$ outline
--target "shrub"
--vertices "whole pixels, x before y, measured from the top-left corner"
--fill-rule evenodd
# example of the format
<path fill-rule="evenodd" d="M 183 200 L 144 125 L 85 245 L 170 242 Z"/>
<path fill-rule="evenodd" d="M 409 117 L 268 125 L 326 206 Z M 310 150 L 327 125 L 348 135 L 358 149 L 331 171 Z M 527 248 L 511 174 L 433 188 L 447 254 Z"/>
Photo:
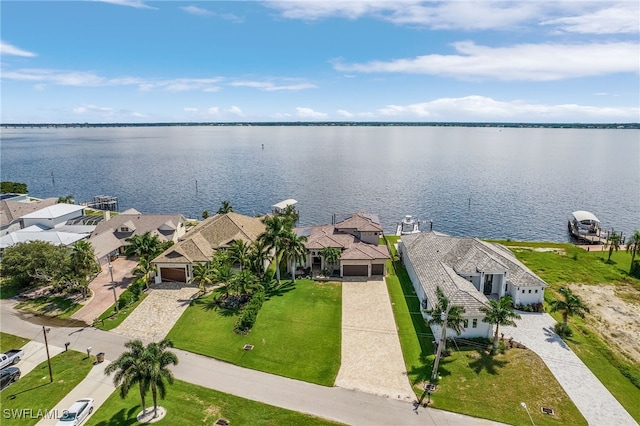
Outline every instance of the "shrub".
<path fill-rule="evenodd" d="M 563 338 L 568 337 L 572 337 L 573 333 L 571 329 L 570 329 L 568 325 L 566 326 L 562 323 L 556 323 L 554 327 L 555 332 L 561 337 Z"/>
<path fill-rule="evenodd" d="M 137 300 L 132 292 L 128 289 L 127 288 L 120 296 L 118 300 L 118 308 L 121 309 L 125 308 L 131 305 L 132 304 Z"/>
<path fill-rule="evenodd" d="M 253 294 L 251 300 L 246 305 L 242 311 L 234 327 L 234 331 L 239 334 L 248 334 L 251 330 L 257 318 L 257 315 L 263 304 L 265 299 L 265 294 L 262 290 Z"/>
<path fill-rule="evenodd" d="M 142 292 L 144 288 L 144 282 L 141 280 L 137 280 L 129 286 L 127 290 L 131 292 L 133 295 L 136 302 L 139 299 Z"/>

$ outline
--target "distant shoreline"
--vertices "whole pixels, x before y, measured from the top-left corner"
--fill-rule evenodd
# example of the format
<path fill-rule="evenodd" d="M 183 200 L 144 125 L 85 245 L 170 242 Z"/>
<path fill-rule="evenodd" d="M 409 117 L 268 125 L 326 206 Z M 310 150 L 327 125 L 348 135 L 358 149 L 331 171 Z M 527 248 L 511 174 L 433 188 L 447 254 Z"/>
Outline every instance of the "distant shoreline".
<path fill-rule="evenodd" d="M 85 128 L 138 127 L 205 126 L 335 126 L 390 127 L 396 126 L 405 127 L 415 126 L 420 127 L 484 127 L 507 128 L 549 128 L 590 129 L 640 129 L 640 123 L 535 123 L 503 122 L 162 122 L 160 123 L 6 123 L 0 124 L 4 128 Z"/>

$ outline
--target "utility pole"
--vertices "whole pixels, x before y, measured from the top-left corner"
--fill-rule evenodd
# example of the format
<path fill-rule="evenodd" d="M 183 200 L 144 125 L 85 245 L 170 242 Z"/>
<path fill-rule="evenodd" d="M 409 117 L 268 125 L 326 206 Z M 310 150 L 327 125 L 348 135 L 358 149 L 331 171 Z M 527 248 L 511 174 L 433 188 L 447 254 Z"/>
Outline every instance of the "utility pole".
<path fill-rule="evenodd" d="M 45 343 L 47 358 L 50 380 L 51 384 L 53 381 L 52 369 L 50 359 L 50 355 L 48 346 L 47 333 L 51 329 L 46 329 L 44 325 L 43 327 L 43 331 Z"/>
<path fill-rule="evenodd" d="M 109 272 L 110 272 L 112 288 L 113 292 L 115 309 L 115 312 L 118 313 L 118 302 L 116 293 L 115 284 L 113 277 L 113 271 L 112 273 L 113 268 L 111 263 L 109 263 L 108 266 Z"/>
<path fill-rule="evenodd" d="M 431 378 L 432 381 L 436 380 L 437 376 L 439 363 L 441 355 L 442 349 L 444 347 L 446 340 L 446 333 L 448 317 L 451 306 L 451 302 L 449 301 L 445 312 L 440 314 L 443 321 L 441 336 L 440 342 L 438 344 L 437 351 Z"/>

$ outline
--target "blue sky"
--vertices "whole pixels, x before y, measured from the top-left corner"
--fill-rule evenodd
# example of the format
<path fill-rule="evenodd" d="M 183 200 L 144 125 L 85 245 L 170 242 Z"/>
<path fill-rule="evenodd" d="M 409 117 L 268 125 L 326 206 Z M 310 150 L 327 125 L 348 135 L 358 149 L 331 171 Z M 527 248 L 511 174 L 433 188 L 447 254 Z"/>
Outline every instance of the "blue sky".
<path fill-rule="evenodd" d="M 638 1 L 448 1 L 444 2 L 384 1 L 155 1 L 129 0 L 89 1 L 1 1 L 1 122 L 91 122 L 359 121 L 621 122 L 640 122 L 640 6 Z"/>

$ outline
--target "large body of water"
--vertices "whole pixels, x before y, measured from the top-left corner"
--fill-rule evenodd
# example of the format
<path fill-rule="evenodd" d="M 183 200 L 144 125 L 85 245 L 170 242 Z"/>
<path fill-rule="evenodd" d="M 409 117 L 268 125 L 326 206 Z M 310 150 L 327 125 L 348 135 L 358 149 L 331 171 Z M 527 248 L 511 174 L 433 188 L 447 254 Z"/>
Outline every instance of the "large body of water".
<path fill-rule="evenodd" d="M 626 235 L 640 227 L 640 134 L 639 130 L 464 127 L 370 126 L 215 126 L 191 127 L 170 126 L 161 127 L 77 128 L 3 128 L 0 133 L 1 179 L 26 183 L 32 197 L 56 197 L 72 194 L 76 201 L 87 201 L 100 194 L 118 197 L 120 211 L 132 207 L 144 213 L 179 213 L 198 219 L 204 210 L 214 213 L 224 199 L 230 201 L 235 211 L 250 215 L 269 212 L 273 203 L 289 198 L 297 199 L 301 225 L 330 223 L 332 214 L 365 211 L 379 214 L 386 233 L 395 233 L 395 224 L 408 214 L 423 220 L 433 220 L 433 229 L 453 235 L 552 241 L 568 241 L 566 222 L 572 210 L 589 210 L 597 215 L 606 229 L 615 228 Z"/>

